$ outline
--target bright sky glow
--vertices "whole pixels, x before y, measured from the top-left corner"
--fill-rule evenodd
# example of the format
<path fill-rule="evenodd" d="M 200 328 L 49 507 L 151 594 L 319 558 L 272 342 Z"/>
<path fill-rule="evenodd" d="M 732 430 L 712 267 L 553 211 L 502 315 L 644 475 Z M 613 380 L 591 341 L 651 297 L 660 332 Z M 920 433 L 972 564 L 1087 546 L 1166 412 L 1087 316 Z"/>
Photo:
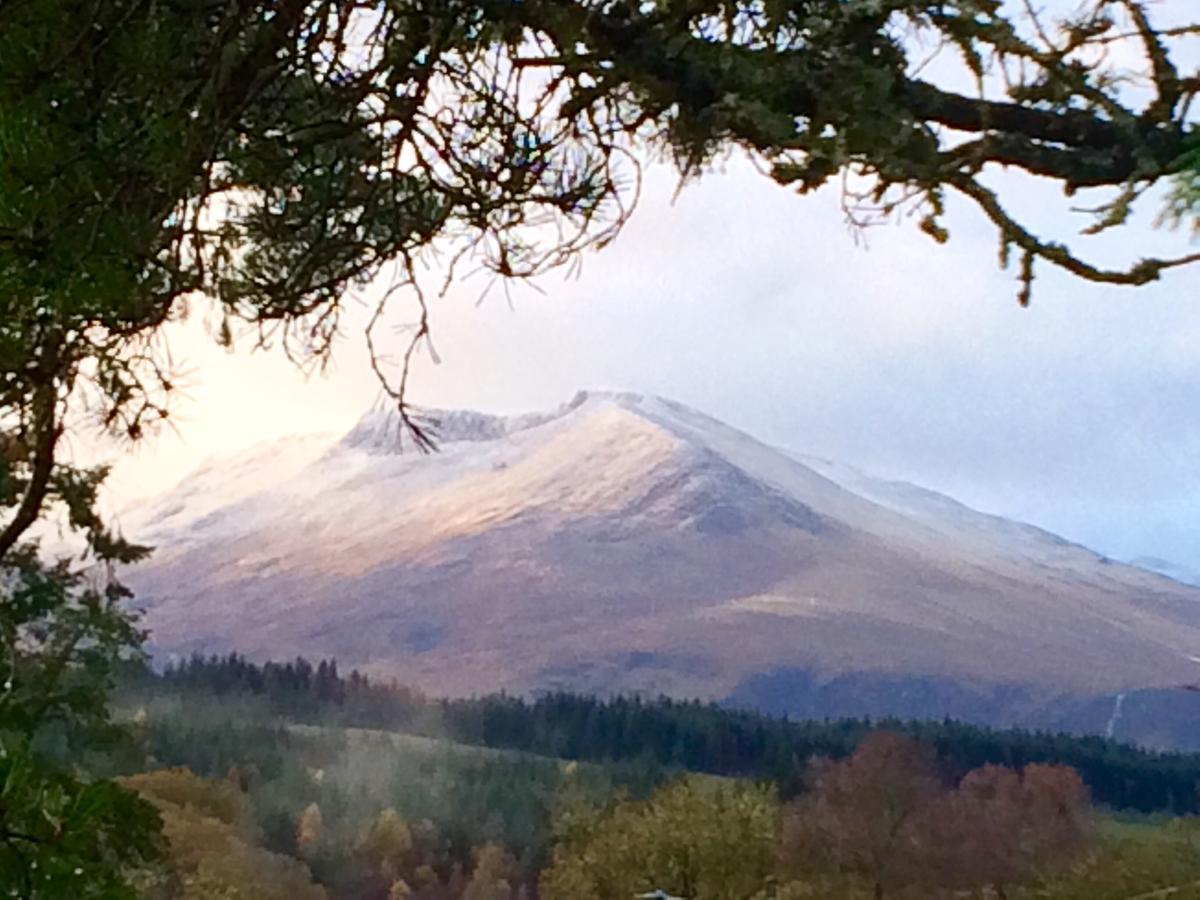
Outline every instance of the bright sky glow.
<path fill-rule="evenodd" d="M 511 309 L 497 289 L 478 307 L 483 278 L 460 283 L 433 305 L 434 338 L 443 364 L 420 363 L 412 397 L 422 405 L 509 411 L 553 407 L 584 387 L 610 387 L 662 394 L 702 409 L 762 439 L 945 491 L 976 507 L 1033 522 L 1120 558 L 1151 554 L 1200 568 L 1200 272 L 1183 270 L 1144 290 L 1099 288 L 1042 269 L 1030 310 L 1018 308 L 1013 274 L 997 270 L 994 234 L 973 208 L 951 205 L 951 244 L 940 248 L 909 224 L 871 231 L 864 249 L 843 226 L 835 191 L 799 199 L 739 162 L 687 189 L 672 203 L 675 181 L 666 169 L 653 170 L 634 220 L 613 247 L 586 258 L 578 279 L 551 275 L 538 283 L 544 294 L 517 285 Z M 365 316 L 354 313 L 333 370 L 305 381 L 278 353 L 225 353 L 206 337 L 200 315 L 171 335 L 172 350 L 191 370 L 187 399 L 176 408 L 179 435 L 164 434 L 120 459 L 112 484 L 118 504 L 166 488 L 206 456 L 297 432 L 347 430 L 379 397 L 360 332 Z M 1094 249 L 1116 260 L 1179 250 L 1186 237 L 1152 229 L 1150 207 L 1140 221 Z M 1022 200 L 1033 209 L 1052 195 L 1033 191 Z M 97 453 L 80 439 L 80 456 Z"/>

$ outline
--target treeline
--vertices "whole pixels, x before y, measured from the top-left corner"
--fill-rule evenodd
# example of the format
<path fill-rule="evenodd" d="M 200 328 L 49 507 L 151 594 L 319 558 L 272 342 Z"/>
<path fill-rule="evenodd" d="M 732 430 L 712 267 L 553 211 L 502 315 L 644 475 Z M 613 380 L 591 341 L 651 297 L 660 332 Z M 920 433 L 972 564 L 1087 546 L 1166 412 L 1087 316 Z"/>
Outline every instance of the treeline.
<path fill-rule="evenodd" d="M 1105 739 L 1011 729 L 988 729 L 953 721 L 915 722 L 852 720 L 794 721 L 694 701 L 621 697 L 606 699 L 556 692 L 530 700 L 502 694 L 467 699 L 433 700 L 407 687 L 374 681 L 356 671 L 342 676 L 334 661 L 255 664 L 234 653 L 226 656 L 195 657 L 169 665 L 160 672 L 141 670 L 128 680 L 132 690 L 196 691 L 214 695 L 251 695 L 261 698 L 273 713 L 293 721 L 391 730 L 488 747 L 591 762 L 637 761 L 697 772 L 750 777 L 775 783 L 785 798 L 801 792 L 810 760 L 820 757 L 839 759 L 849 756 L 867 733 L 882 728 L 912 736 L 935 748 L 951 780 L 988 763 L 1018 769 L 1037 763 L 1066 765 L 1078 771 L 1095 801 L 1115 808 L 1148 812 L 1194 813 L 1200 810 L 1200 754 L 1159 753 Z"/>
<path fill-rule="evenodd" d="M 587 900 L 638 895 L 647 885 L 658 884 L 677 896 L 701 898 L 853 898 L 987 896 L 1006 898 L 1017 887 L 1055 890 L 1051 896 L 1071 896 L 1080 885 L 1072 870 L 1086 863 L 1097 842 L 1086 789 L 1073 769 L 1035 764 L 1020 771 L 992 765 L 968 772 L 955 787 L 944 783 L 937 757 L 929 746 L 900 734 L 878 731 L 867 736 L 849 758 L 819 761 L 811 767 L 806 794 L 781 806 L 771 790 L 742 782 L 714 785 L 682 780 L 665 787 L 644 803 L 617 803 L 601 814 L 563 828 L 551 864 L 538 879 L 541 900 Z"/>
<path fill-rule="evenodd" d="M 581 781 L 603 768 L 373 732 L 354 732 L 354 740 L 322 766 L 302 741 L 286 753 L 292 772 L 267 783 L 241 766 L 224 776 L 202 778 L 187 769 L 158 766 L 120 780 L 158 807 L 169 846 L 167 859 L 138 874 L 146 900 L 197 900 L 232 896 L 286 900 L 598 900 L 665 893 L 695 900 L 961 900 L 964 896 L 1035 900 L 1125 900 L 1132 896 L 1181 896 L 1200 879 L 1195 818 L 1132 824 L 1095 814 L 1078 774 L 1062 765 L 982 766 L 952 783 L 931 747 L 904 735 L 875 730 L 846 759 L 813 761 L 802 796 L 783 803 L 772 786 L 744 780 L 682 774 L 643 794 Z M 424 783 L 459 781 L 461 755 L 514 758 L 557 774 L 555 787 L 535 800 L 553 819 L 541 852 L 523 852 L 494 834 L 457 847 L 440 824 L 422 813 L 419 795 L 427 794 L 442 815 L 457 799 Z M 410 766 L 424 747 L 433 754 L 422 779 L 394 780 L 380 764 Z M 491 815 L 504 817 L 514 793 L 484 802 Z M 282 828 L 263 828 L 265 807 L 287 797 L 269 818 Z M 534 787 L 523 778 L 501 778 L 523 793 Z M 193 697 L 185 716 L 214 701 Z M 169 705 L 161 697 L 147 725 Z M 354 746 L 363 739 L 383 744 L 373 748 Z M 303 734 L 341 730 L 301 728 Z M 251 711 L 234 701 L 232 713 Z"/>

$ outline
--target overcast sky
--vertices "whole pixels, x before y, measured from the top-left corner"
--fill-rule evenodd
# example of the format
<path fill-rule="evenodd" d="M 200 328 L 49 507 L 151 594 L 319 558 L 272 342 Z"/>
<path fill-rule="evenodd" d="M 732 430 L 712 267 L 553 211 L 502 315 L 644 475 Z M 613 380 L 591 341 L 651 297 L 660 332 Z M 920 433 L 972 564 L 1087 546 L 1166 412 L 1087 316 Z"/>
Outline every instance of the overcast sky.
<path fill-rule="evenodd" d="M 568 281 L 554 274 L 538 282 L 545 294 L 517 287 L 512 309 L 497 291 L 477 307 L 483 280 L 466 281 L 433 305 L 433 326 L 442 364 L 420 366 L 411 396 L 423 405 L 505 411 L 554 406 L 584 387 L 610 387 L 657 393 L 683 401 L 769 441 L 945 491 L 972 506 L 1035 523 L 1120 558 L 1152 553 L 1200 569 L 1200 268 L 1138 290 L 1097 287 L 1042 269 L 1031 309 L 1018 308 L 1012 274 L 998 270 L 995 236 L 979 214 L 961 203 L 951 207 L 952 241 L 940 248 L 909 224 L 870 231 L 866 249 L 843 226 L 835 191 L 801 199 L 737 162 L 672 198 L 676 183 L 669 170 L 653 170 L 634 220 L 614 245 L 585 259 L 581 276 Z M 168 486 L 208 455 L 300 431 L 345 431 L 378 397 L 354 315 L 331 371 L 306 381 L 277 354 L 224 353 L 206 338 L 200 317 L 172 333 L 172 350 L 192 369 L 187 399 L 176 408 L 180 436 L 163 435 L 120 460 L 113 486 L 121 501 Z M 1187 241 L 1150 227 L 1151 214 L 1092 251 L 1102 261 L 1180 249 Z M 1022 199 L 1031 210 L 1062 201 L 1053 192 L 1035 191 Z"/>

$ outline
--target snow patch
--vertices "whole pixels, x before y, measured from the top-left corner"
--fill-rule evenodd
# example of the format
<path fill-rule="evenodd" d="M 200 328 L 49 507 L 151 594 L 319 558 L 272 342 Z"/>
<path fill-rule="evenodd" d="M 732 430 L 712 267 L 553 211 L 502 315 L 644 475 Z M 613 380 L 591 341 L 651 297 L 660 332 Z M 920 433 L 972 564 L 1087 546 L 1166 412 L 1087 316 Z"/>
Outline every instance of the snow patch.
<path fill-rule="evenodd" d="M 1105 738 L 1113 739 L 1117 724 L 1121 718 L 1123 703 L 1125 699 L 1125 693 L 1121 693 L 1116 696 L 1113 709 L 1105 730 Z"/>
<path fill-rule="evenodd" d="M 438 446 L 464 442 L 477 443 L 497 441 L 521 432 L 537 428 L 564 417 L 586 405 L 610 403 L 632 410 L 642 404 L 645 398 L 637 393 L 610 391 L 579 391 L 571 400 L 551 410 L 507 415 L 492 414 L 469 410 L 422 409 L 414 412 L 414 417 L 430 434 Z M 404 424 L 395 408 L 389 406 L 375 409 L 367 413 L 341 441 L 342 446 L 379 454 L 392 454 L 404 451 L 408 446 Z"/>
<path fill-rule="evenodd" d="M 829 608 L 828 602 L 822 598 L 810 595 L 801 597 L 767 593 L 763 593 L 736 598 L 709 612 L 720 614 L 761 614 L 785 617 L 808 617 L 821 614 Z"/>

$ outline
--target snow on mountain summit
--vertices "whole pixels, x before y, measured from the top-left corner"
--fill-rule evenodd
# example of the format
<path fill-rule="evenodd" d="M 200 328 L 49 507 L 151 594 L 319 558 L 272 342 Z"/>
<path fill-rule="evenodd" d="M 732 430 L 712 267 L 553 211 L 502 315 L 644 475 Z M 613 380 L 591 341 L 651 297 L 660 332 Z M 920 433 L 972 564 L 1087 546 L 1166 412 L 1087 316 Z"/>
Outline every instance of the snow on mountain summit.
<path fill-rule="evenodd" d="M 505 415 L 466 410 L 451 410 L 431 408 L 415 410 L 415 414 L 437 445 L 465 442 L 482 442 L 498 440 L 518 432 L 537 427 L 562 417 L 588 404 L 611 402 L 631 409 L 643 404 L 645 397 L 629 392 L 580 390 L 571 400 L 549 411 Z M 405 427 L 397 410 L 388 403 L 367 412 L 341 441 L 343 446 L 373 453 L 401 453 L 406 445 Z"/>
<path fill-rule="evenodd" d="M 1115 563 L 1039 529 L 975 511 L 924 488 L 873 479 L 852 469 L 784 452 L 692 408 L 654 395 L 583 390 L 551 410 L 510 415 L 465 411 L 427 411 L 440 450 L 415 453 L 392 409 L 374 409 L 344 435 L 288 438 L 209 463 L 123 523 L 130 537 L 159 547 L 152 559 L 129 573 L 159 654 L 237 650 L 253 656 L 329 656 L 404 680 L 435 693 L 546 689 L 645 690 L 720 698 L 749 690 L 755 677 L 795 669 L 831 677 L 867 673 L 951 683 L 1040 685 L 1039 690 L 1116 691 L 1190 683 L 1200 672 L 1200 591 L 1149 572 Z"/>

